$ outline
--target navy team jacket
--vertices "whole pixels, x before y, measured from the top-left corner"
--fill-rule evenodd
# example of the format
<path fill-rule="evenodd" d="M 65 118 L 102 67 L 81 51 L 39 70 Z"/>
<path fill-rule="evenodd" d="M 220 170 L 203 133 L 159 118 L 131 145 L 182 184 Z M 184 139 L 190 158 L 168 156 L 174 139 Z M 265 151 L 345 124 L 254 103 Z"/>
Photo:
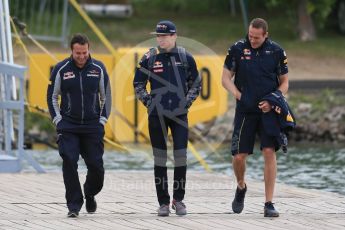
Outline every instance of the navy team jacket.
<path fill-rule="evenodd" d="M 241 99 L 237 101 L 236 109 L 241 112 L 252 112 L 261 113 L 261 111 L 257 105 L 264 96 L 278 89 L 279 85 L 279 77 L 284 74 L 288 73 L 286 52 L 276 43 L 269 39 L 265 40 L 261 47 L 254 49 L 251 46 L 247 36 L 247 38 L 238 41 L 228 49 L 228 53 L 225 60 L 224 67 L 235 73 L 235 85 L 241 93 Z"/>
<path fill-rule="evenodd" d="M 261 101 L 268 101 L 272 107 L 271 112 L 263 113 L 262 116 L 263 126 L 266 133 L 270 136 L 276 137 L 279 144 L 283 147 L 283 151 L 286 152 L 287 141 L 286 134 L 287 133 L 296 127 L 296 123 L 295 118 L 285 98 L 282 94 L 280 90 L 277 90 L 263 97 Z"/>
<path fill-rule="evenodd" d="M 80 69 L 75 64 L 72 57 L 70 57 L 58 63 L 54 68 L 51 74 L 50 81 L 47 92 L 47 101 L 50 114 L 54 124 L 57 125 L 62 119 L 75 124 L 105 124 L 110 113 L 111 107 L 111 93 L 108 75 L 104 66 L 101 62 L 90 57 L 84 67 Z M 59 106 L 59 94 L 61 97 L 61 102 Z"/>
<path fill-rule="evenodd" d="M 201 89 L 201 80 L 197 70 L 195 61 L 191 54 L 186 51 L 186 60 L 188 63 L 188 69 L 185 68 L 181 55 L 179 55 L 177 47 L 175 47 L 169 53 L 159 47 L 152 68 L 149 67 L 150 51 L 145 54 L 141 60 L 135 74 L 133 84 L 137 98 L 148 108 L 149 115 L 155 115 L 159 114 L 166 115 L 180 115 L 188 113 L 188 109 L 199 94 Z M 150 92 L 147 91 L 146 86 L 149 81 L 150 85 Z"/>

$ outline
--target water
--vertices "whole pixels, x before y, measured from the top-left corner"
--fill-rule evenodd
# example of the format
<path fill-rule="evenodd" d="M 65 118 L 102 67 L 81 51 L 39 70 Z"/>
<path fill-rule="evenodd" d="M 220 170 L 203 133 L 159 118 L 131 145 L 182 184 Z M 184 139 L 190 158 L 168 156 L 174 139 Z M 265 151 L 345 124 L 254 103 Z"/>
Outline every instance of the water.
<path fill-rule="evenodd" d="M 339 193 L 345 195 L 345 146 L 335 145 L 299 144 L 289 148 L 289 152 L 286 154 L 278 151 L 277 158 L 278 172 L 276 181 L 304 188 L 320 189 L 321 190 Z M 259 180 L 263 180 L 263 170 L 264 162 L 262 154 L 257 150 L 255 153 L 247 158 L 247 177 Z M 228 169 L 221 168 L 217 171 L 224 171 L 228 174 L 232 175 L 232 167 L 229 166 Z M 220 150 L 223 155 L 229 155 L 230 153 L 229 149 L 224 148 Z"/>
<path fill-rule="evenodd" d="M 277 156 L 278 168 L 277 182 L 283 183 L 305 188 L 310 188 L 339 193 L 345 195 L 345 146 L 333 145 L 299 144 L 289 148 L 289 154 L 284 154 L 279 152 Z M 105 170 L 152 170 L 153 166 L 153 160 L 150 151 L 150 146 L 144 145 L 138 146 L 130 146 L 131 150 L 130 154 L 116 152 L 111 150 L 107 150 L 104 156 Z M 232 176 L 231 157 L 229 145 L 218 148 L 218 154 L 213 154 L 209 155 L 206 151 L 199 151 L 209 165 L 214 171 L 224 173 Z M 48 171 L 61 171 L 62 162 L 56 150 L 36 150 L 34 151 L 29 151 L 40 164 Z M 248 157 L 246 177 L 252 179 L 263 180 L 263 166 L 264 164 L 262 154 L 257 150 L 254 154 Z M 203 171 L 203 167 L 196 162 L 192 155 L 189 155 L 189 170 Z M 80 170 L 86 170 L 84 162 L 80 159 L 79 166 Z M 24 171 L 34 171 L 31 167 L 25 164 Z M 207 149 L 201 146 L 197 146 L 197 149 Z M 172 162 L 168 162 L 168 166 L 172 166 Z"/>

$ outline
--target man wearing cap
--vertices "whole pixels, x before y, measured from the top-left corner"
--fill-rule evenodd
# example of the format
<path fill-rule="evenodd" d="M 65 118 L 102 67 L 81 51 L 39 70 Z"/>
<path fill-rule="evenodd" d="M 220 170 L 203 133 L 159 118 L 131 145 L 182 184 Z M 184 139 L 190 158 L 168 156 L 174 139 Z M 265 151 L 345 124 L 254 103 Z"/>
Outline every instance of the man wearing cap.
<path fill-rule="evenodd" d="M 198 74 L 197 67 L 194 58 L 182 47 L 176 46 L 176 26 L 170 21 L 160 21 L 156 27 L 157 31 L 150 33 L 156 35 L 158 47 L 152 48 L 143 56 L 137 68 L 134 78 L 133 84 L 137 98 L 141 101 L 148 111 L 148 119 L 149 131 L 154 158 L 154 168 L 155 182 L 158 201 L 160 206 L 158 212 L 158 216 L 168 216 L 170 212 L 170 196 L 168 190 L 168 183 L 166 161 L 167 163 L 167 150 L 168 128 L 170 128 L 173 141 L 174 167 L 173 197 L 172 206 L 177 215 L 187 215 L 186 205 L 182 202 L 184 198 L 185 192 L 187 161 L 188 125 L 187 113 L 194 100 L 198 97 L 201 87 L 201 80 Z M 150 84 L 150 92 L 145 89 L 148 81 Z"/>
<path fill-rule="evenodd" d="M 233 157 L 232 163 L 238 186 L 237 187 L 235 197 L 232 203 L 232 208 L 235 213 L 241 213 L 243 209 L 245 194 L 247 190 L 247 186 L 244 179 L 246 164 L 246 157 L 254 152 L 253 150 L 256 134 L 260 137 L 261 144 L 260 148 L 264 158 L 265 201 L 264 212 L 264 217 L 278 217 L 279 213 L 274 207 L 272 202 L 276 176 L 276 151 L 281 147 L 274 137 L 270 136 L 263 123 L 263 115 L 271 111 L 272 107 L 267 100 L 262 100 L 265 96 L 275 91 L 279 90 L 281 94 L 286 94 L 288 90 L 288 73 L 287 60 L 285 52 L 279 45 L 268 38 L 268 26 L 266 20 L 259 18 L 251 20 L 247 37 L 237 42 L 228 49 L 228 53 L 225 60 L 222 78 L 222 83 L 225 89 L 232 93 L 236 99 L 236 109 L 234 121 L 234 127 L 231 150 Z M 235 77 L 234 83 L 231 79 Z"/>

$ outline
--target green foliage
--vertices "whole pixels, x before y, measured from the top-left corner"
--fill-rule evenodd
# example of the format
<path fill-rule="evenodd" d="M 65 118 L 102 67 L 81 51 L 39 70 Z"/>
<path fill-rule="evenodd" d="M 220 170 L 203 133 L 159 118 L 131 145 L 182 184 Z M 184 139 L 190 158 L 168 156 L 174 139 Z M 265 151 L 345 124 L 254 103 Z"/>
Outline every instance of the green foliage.
<path fill-rule="evenodd" d="M 49 133 L 55 133 L 55 128 L 53 125 L 51 120 L 47 117 L 35 112 L 29 112 L 26 108 L 25 111 L 25 132 L 27 132 L 31 129 L 35 127 L 36 127 L 41 131 L 45 131 Z"/>
<path fill-rule="evenodd" d="M 329 16 L 336 3 L 336 0 L 310 0 L 308 3 L 308 9 L 312 16 L 315 18 L 316 22 L 319 22 L 315 25 L 317 25 L 322 28 L 325 26 L 327 17 Z"/>
<path fill-rule="evenodd" d="M 31 34 L 37 34 L 41 35 L 43 34 L 51 36 L 60 36 L 61 32 L 63 17 L 62 10 L 63 12 L 63 1 L 59 0 L 42 1 L 36 0 L 32 1 L 14 0 L 9 1 L 10 13 L 11 17 L 16 17 L 21 22 L 26 24 L 26 30 Z"/>
<path fill-rule="evenodd" d="M 146 7 L 145 8 L 148 12 L 151 9 L 167 11 L 184 13 L 209 14 L 220 12 L 225 12 L 229 11 L 229 0 L 216 0 L 218 1 L 210 0 L 187 0 L 189 1 L 183 0 L 171 0 L 167 1 L 157 0 L 131 0 L 132 3 L 135 9 Z"/>
<path fill-rule="evenodd" d="M 168 19 L 174 21 L 177 26 L 178 34 L 180 36 L 191 38 L 204 44 L 221 55 L 225 55 L 227 48 L 234 42 L 244 37 L 246 33 L 239 7 L 238 1 L 236 1 L 236 15 L 232 16 L 228 9 L 229 2 L 221 0 L 219 4 L 223 9 L 217 8 L 220 12 L 215 15 L 203 12 L 197 13 L 195 7 L 189 1 L 194 2 L 194 0 L 189 0 L 181 5 L 186 4 L 190 9 L 191 13 L 185 8 L 180 8 L 180 12 L 174 12 L 169 9 L 170 5 L 169 1 L 147 0 L 133 0 L 134 14 L 131 18 L 124 19 L 95 17 L 91 16 L 95 23 L 115 47 L 128 46 L 134 46 L 148 39 L 154 38 L 148 33 L 154 30 L 156 23 L 163 19 Z M 258 0 L 247 1 L 249 9 L 249 19 L 256 17 L 263 17 L 269 22 L 269 36 L 285 48 L 288 54 L 304 55 L 318 57 L 325 59 L 326 57 L 339 58 L 345 58 L 345 48 L 341 45 L 344 41 L 344 36 L 337 33 L 334 28 L 328 27 L 320 29 L 317 40 L 310 42 L 302 42 L 297 39 L 296 33 L 296 29 L 297 20 L 292 9 L 296 10 L 297 0 L 288 1 L 290 5 L 283 6 L 284 1 L 278 0 L 274 1 L 282 3 L 279 5 L 272 5 L 276 8 L 267 8 L 266 1 Z M 75 10 L 71 8 L 70 34 L 78 32 L 87 34 L 91 40 L 91 51 L 97 50 L 97 52 L 107 52 L 107 50 L 91 29 Z M 43 42 L 48 49 L 56 48 L 56 43 Z M 217 5 L 218 1 L 200 1 L 200 5 L 208 3 Z M 159 8 L 160 4 L 165 4 L 165 8 Z M 268 0 L 267 4 L 274 0 Z"/>
<path fill-rule="evenodd" d="M 310 14 L 315 21 L 315 25 L 319 28 L 324 28 L 327 18 L 330 14 L 336 3 L 336 0 L 308 0 L 307 5 L 307 9 Z M 283 12 L 289 17 L 297 18 L 297 13 L 298 5 L 300 1 L 298 0 L 282 1 L 284 0 L 267 0 L 266 2 L 265 0 L 265 5 L 268 10 L 278 10 L 281 12 Z"/>
<path fill-rule="evenodd" d="M 296 108 L 299 104 L 304 103 L 311 104 L 312 106 L 311 114 L 313 117 L 317 117 L 323 114 L 329 110 L 331 108 L 337 106 L 343 106 L 345 103 L 345 99 L 344 95 L 338 93 L 334 90 L 329 89 L 325 89 L 320 92 L 321 93 L 313 94 L 308 94 L 301 92 L 295 92 L 290 94 L 288 100 L 291 107 L 292 108 Z"/>

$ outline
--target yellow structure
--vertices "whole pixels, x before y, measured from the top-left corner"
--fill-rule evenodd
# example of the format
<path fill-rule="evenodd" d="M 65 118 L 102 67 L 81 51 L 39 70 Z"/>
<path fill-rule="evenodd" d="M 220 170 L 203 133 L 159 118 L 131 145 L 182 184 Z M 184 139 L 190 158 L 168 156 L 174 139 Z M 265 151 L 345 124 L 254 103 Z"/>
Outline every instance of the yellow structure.
<path fill-rule="evenodd" d="M 139 102 L 135 99 L 134 90 L 132 85 L 135 68 L 143 54 L 147 52 L 148 48 L 121 48 L 116 50 L 116 55 L 92 54 L 92 57 L 102 61 L 105 65 L 110 77 L 112 92 L 112 112 L 106 128 L 106 134 L 107 138 L 121 142 L 145 141 L 144 136 L 148 137 L 147 118 L 146 108 Z M 190 109 L 189 116 L 189 124 L 192 125 L 210 120 L 224 113 L 227 108 L 227 94 L 221 85 L 221 73 L 223 66 L 223 59 L 215 55 L 210 56 L 204 55 L 195 55 L 196 62 L 203 81 L 202 90 L 201 94 Z M 46 54 L 33 54 L 32 58 L 29 62 L 29 85 L 28 100 L 30 105 L 39 107 L 45 109 L 47 108 L 46 99 L 46 94 L 50 73 L 56 61 Z M 69 54 L 55 54 L 56 58 L 60 61 L 69 56 Z"/>

